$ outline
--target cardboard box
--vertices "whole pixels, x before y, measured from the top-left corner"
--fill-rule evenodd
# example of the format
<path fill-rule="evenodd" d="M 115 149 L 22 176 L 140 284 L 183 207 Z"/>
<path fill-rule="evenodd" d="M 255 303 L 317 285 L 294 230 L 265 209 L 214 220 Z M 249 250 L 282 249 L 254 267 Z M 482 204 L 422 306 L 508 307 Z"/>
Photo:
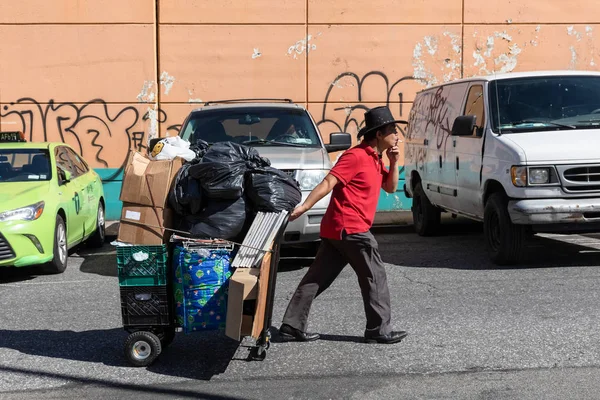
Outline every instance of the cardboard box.
<path fill-rule="evenodd" d="M 251 334 L 252 330 L 254 316 L 247 315 L 243 315 L 244 301 L 256 299 L 258 294 L 258 278 L 260 271 L 255 268 L 237 268 L 231 277 L 229 283 L 229 288 L 227 309 L 226 326 L 225 335 L 231 338 L 239 341 L 244 336 Z"/>
<path fill-rule="evenodd" d="M 165 208 L 169 191 L 170 191 L 173 180 L 184 162 L 183 158 L 177 157 L 172 160 L 153 161 L 141 153 L 137 152 L 131 152 L 125 169 L 120 196 L 120 200 L 124 202 L 156 207 Z"/>
<path fill-rule="evenodd" d="M 173 216 L 173 211 L 169 209 L 157 208 L 135 204 L 123 203 L 122 213 L 119 226 L 118 240 L 127 243 L 141 245 L 160 245 L 167 242 L 171 231 L 163 230 L 159 227 L 171 227 Z"/>

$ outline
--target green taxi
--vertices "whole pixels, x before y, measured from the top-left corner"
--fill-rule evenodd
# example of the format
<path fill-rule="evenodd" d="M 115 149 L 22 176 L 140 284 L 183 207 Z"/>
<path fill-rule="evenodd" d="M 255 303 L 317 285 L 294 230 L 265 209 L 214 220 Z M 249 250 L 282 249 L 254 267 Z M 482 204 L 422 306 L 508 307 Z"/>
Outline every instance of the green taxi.
<path fill-rule="evenodd" d="M 93 246 L 102 246 L 105 238 L 105 202 L 101 178 L 71 147 L 63 143 L 26 143 L 21 132 L 0 132 L 0 267 L 9 266 L 20 267 L 41 264 L 45 264 L 45 270 L 51 273 L 62 273 L 66 268 L 69 249 L 84 241 Z"/>

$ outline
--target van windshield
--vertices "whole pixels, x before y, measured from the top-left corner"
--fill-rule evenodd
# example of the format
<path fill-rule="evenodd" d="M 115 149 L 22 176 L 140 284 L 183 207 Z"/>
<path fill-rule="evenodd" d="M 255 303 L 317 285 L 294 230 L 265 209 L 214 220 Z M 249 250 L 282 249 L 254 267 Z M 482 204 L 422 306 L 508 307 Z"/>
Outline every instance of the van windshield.
<path fill-rule="evenodd" d="M 316 130 L 309 116 L 304 110 L 273 107 L 241 107 L 237 108 L 226 108 L 210 110 L 203 110 L 192 114 L 180 131 L 180 137 L 193 143 L 200 139 L 210 143 L 229 141 L 254 146 L 320 147 L 320 141 Z"/>
<path fill-rule="evenodd" d="M 509 133 L 532 131 L 565 130 L 581 128 L 600 128 L 600 76 L 544 76 L 538 77 L 516 78 L 492 81 L 489 87 L 492 129 L 494 132 Z"/>

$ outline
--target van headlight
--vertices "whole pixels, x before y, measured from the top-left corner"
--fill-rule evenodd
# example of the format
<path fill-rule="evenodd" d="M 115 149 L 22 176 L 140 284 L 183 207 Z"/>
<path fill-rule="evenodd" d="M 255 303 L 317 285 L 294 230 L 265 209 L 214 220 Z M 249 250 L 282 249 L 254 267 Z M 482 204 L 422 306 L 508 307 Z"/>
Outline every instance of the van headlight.
<path fill-rule="evenodd" d="M 23 220 L 30 221 L 38 219 L 42 215 L 45 203 L 43 201 L 29 206 L 0 213 L 0 222 L 19 220 Z"/>
<path fill-rule="evenodd" d="M 555 185 L 560 184 L 553 166 L 536 167 L 514 166 L 511 169 L 511 178 L 513 185 L 520 187 L 542 185 Z"/>
<path fill-rule="evenodd" d="M 319 183 L 321 183 L 329 171 L 327 170 L 299 170 L 298 173 L 297 179 L 301 190 L 311 190 L 315 188 Z"/>
<path fill-rule="evenodd" d="M 529 184 L 546 184 L 550 183 L 550 168 L 529 168 Z"/>

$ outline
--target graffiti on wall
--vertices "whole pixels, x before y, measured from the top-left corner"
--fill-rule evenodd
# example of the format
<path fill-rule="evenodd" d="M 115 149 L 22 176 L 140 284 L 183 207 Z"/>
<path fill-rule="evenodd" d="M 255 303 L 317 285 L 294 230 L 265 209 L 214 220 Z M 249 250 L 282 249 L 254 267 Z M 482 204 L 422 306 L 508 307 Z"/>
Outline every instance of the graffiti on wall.
<path fill-rule="evenodd" d="M 388 106 L 397 117 L 402 117 L 405 106 L 402 89 L 403 84 L 416 79 L 412 76 L 406 76 L 392 82 L 385 73 L 378 71 L 371 71 L 361 76 L 353 72 L 344 72 L 335 77 L 326 93 L 321 114 L 318 119 L 317 125 L 323 135 L 333 132 L 341 132 L 356 133 L 364 124 L 364 112 L 373 106 L 365 102 L 365 93 L 369 92 L 372 98 L 377 98 L 378 102 Z M 341 102 L 334 98 L 337 89 L 341 89 L 346 92 L 351 88 L 351 97 L 345 96 L 343 103 L 347 104 L 341 107 L 335 105 Z"/>
<path fill-rule="evenodd" d="M 148 140 L 146 127 L 156 118 L 159 123 L 167 123 L 167 114 L 159 108 L 153 116 L 149 110 L 144 110 L 142 106 L 132 105 L 125 106 L 110 104 L 101 99 L 94 99 L 83 104 L 69 103 L 58 103 L 52 100 L 46 103 L 42 103 L 32 98 L 23 98 L 3 106 L 0 112 L 4 130 L 18 130 L 24 132 L 28 141 L 37 142 L 47 141 L 54 142 L 62 142 L 70 145 L 89 162 L 92 168 L 123 168 L 130 150 L 144 151 Z M 177 134 L 180 125 L 168 125 L 167 130 L 171 135 Z M 120 170 L 114 174 L 119 175 Z"/>

